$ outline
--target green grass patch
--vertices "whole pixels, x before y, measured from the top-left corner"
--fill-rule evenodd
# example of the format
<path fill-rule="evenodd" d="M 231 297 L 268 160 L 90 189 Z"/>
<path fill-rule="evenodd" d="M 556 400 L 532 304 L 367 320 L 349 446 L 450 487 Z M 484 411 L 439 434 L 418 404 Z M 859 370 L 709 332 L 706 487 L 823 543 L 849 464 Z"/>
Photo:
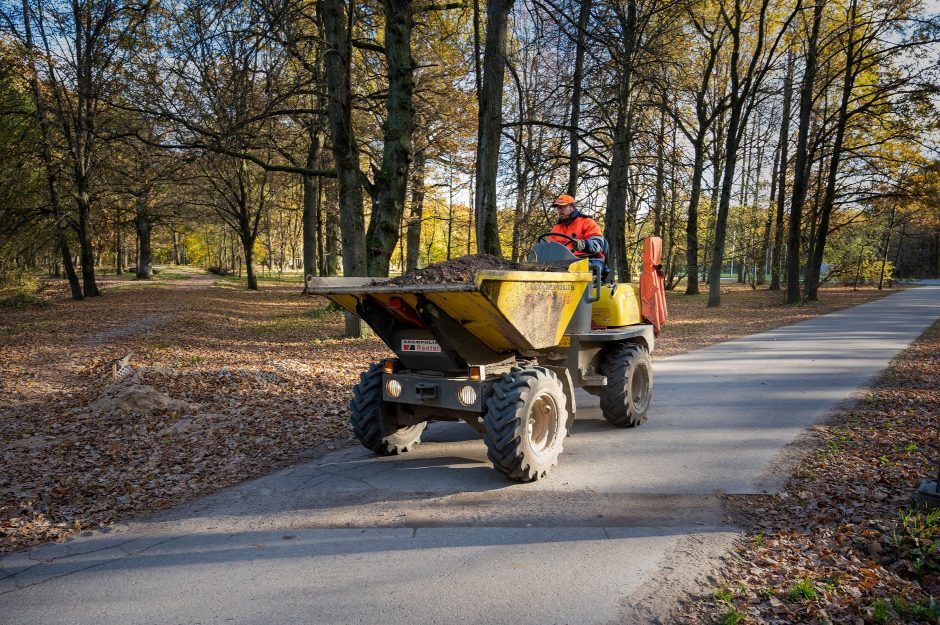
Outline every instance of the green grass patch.
<path fill-rule="evenodd" d="M 728 588 L 717 588 L 713 593 L 714 598 L 719 601 L 723 603 L 729 603 L 733 600 L 734 596 L 734 591 Z"/>
<path fill-rule="evenodd" d="M 51 306 L 50 302 L 37 293 L 21 292 L 0 295 L 0 308 L 46 307 Z"/>
<path fill-rule="evenodd" d="M 739 625 L 745 618 L 746 614 L 732 607 L 728 609 L 718 622 L 721 625 Z"/>
<path fill-rule="evenodd" d="M 899 511 L 897 528 L 892 535 L 894 546 L 902 557 L 910 562 L 915 573 L 920 576 L 935 572 L 940 572 L 940 509 L 931 510 L 924 507 Z"/>
<path fill-rule="evenodd" d="M 788 598 L 792 601 L 811 601 L 816 599 L 818 595 L 817 591 L 814 586 L 812 578 L 806 577 L 795 584 L 788 593 Z"/>

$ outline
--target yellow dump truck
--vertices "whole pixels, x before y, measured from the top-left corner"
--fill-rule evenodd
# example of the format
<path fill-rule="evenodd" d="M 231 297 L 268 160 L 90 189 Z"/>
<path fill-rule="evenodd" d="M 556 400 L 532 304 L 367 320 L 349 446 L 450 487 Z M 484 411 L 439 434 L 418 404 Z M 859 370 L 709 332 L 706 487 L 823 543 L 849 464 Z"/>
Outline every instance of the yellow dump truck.
<path fill-rule="evenodd" d="M 629 284 L 602 284 L 600 272 L 556 242 L 539 242 L 529 260 L 561 266 L 565 271 L 481 271 L 470 284 L 397 285 L 373 284 L 370 278 L 309 278 L 308 292 L 325 296 L 366 322 L 397 356 L 372 365 L 356 385 L 351 403 L 351 422 L 358 439 L 367 448 L 383 456 L 406 452 L 419 442 L 428 421 L 463 421 L 482 434 L 493 466 L 513 480 L 530 481 L 544 477 L 556 463 L 576 415 L 575 388 L 582 388 L 599 397 L 603 417 L 616 427 L 634 427 L 644 422 L 652 394 L 652 373 L 649 355 L 654 346 L 654 329 L 642 320 L 637 290 Z"/>

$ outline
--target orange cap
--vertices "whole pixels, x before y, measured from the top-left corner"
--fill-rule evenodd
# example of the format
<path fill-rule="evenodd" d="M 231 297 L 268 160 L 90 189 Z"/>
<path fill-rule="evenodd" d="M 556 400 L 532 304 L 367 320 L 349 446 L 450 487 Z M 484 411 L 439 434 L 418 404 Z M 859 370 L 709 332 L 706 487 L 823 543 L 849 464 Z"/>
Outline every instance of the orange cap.
<path fill-rule="evenodd" d="M 560 206 L 571 204 L 575 204 L 575 200 L 571 195 L 562 194 L 554 201 L 553 205 Z"/>

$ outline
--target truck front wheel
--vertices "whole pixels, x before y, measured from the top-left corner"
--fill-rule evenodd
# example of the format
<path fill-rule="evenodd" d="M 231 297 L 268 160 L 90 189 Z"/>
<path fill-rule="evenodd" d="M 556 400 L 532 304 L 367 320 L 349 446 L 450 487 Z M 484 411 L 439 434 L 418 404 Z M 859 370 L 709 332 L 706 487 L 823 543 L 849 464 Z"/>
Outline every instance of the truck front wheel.
<path fill-rule="evenodd" d="M 557 462 L 567 431 L 566 399 L 562 385 L 553 372 L 542 367 L 515 368 L 493 385 L 484 420 L 484 441 L 495 468 L 511 479 L 528 482 L 544 477 Z"/>
<path fill-rule="evenodd" d="M 382 380 L 383 372 L 381 365 L 377 363 L 370 366 L 369 370 L 360 375 L 360 381 L 354 388 L 353 398 L 350 404 L 351 416 L 350 421 L 356 436 L 363 446 L 380 455 L 395 455 L 406 452 L 418 444 L 427 422 L 406 426 L 400 426 L 386 412 L 383 408 Z"/>
<path fill-rule="evenodd" d="M 620 427 L 635 427 L 645 422 L 652 395 L 652 369 L 649 354 L 642 346 L 633 344 L 619 344 L 603 355 L 600 367 L 601 374 L 607 377 L 607 384 L 602 387 L 594 387 L 599 391 L 600 405 L 604 418 L 613 425 Z"/>

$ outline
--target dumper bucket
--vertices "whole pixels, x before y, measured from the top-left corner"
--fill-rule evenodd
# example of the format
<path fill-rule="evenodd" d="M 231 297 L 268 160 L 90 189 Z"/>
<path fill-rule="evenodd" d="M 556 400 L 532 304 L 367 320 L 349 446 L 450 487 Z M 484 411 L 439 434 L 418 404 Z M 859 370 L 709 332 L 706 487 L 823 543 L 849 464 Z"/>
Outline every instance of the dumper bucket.
<path fill-rule="evenodd" d="M 467 363 L 482 364 L 504 360 L 506 353 L 543 349 L 557 345 L 592 279 L 586 260 L 571 263 L 568 272 L 484 270 L 478 273 L 473 284 L 393 285 L 373 284 L 370 278 L 311 278 L 307 284 L 309 293 L 325 296 L 365 320 L 399 357 L 411 352 L 437 349 L 460 367 Z M 422 332 L 430 334 L 421 340 Z"/>

